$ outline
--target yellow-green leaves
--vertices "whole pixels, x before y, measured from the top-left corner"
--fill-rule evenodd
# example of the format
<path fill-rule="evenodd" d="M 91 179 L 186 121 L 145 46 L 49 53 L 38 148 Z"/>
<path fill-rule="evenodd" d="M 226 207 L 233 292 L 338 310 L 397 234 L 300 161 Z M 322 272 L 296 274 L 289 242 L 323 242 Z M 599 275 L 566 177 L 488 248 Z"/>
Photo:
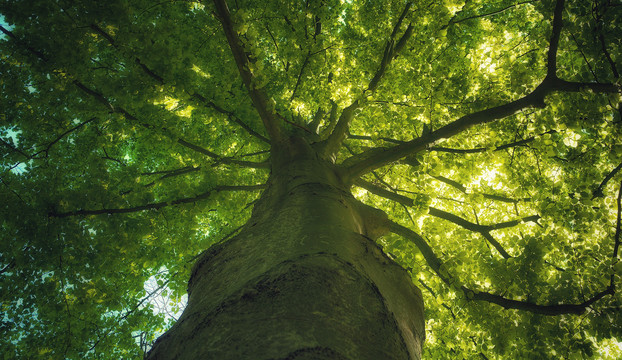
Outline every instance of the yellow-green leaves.
<path fill-rule="evenodd" d="M 53 2 L 52 1 L 0 1 L 6 31 L 0 41 L 0 254 L 2 317 L 0 346 L 12 358 L 141 358 L 143 349 L 169 324 L 162 314 L 154 314 L 146 284 L 152 277 L 167 290 L 167 309 L 180 310 L 193 257 L 245 224 L 260 191 L 207 193 L 221 185 L 262 184 L 268 177 L 267 164 L 271 149 L 264 127 L 243 83 L 211 3 L 137 0 Z M 465 130 L 426 145 L 422 151 L 387 164 L 364 176 L 364 180 L 402 197 L 399 202 L 354 187 L 357 198 L 386 212 L 392 220 L 419 232 L 440 260 L 440 278 L 413 243 L 393 235 L 379 240 L 422 288 L 427 308 L 426 358 L 616 358 L 622 336 L 619 294 L 591 304 L 583 316 L 545 317 L 502 308 L 475 300 L 484 291 L 518 301 L 542 304 L 579 304 L 609 286 L 612 273 L 618 289 L 622 263 L 612 257 L 616 236 L 622 143 L 619 94 L 600 94 L 582 87 L 581 91 L 548 93 L 543 109 L 527 106 L 506 117 Z M 394 40 L 412 24 L 413 34 L 385 72 L 374 94 L 364 91 L 379 68 L 391 32 L 404 8 L 404 1 L 285 1 L 226 1 L 248 62 L 243 66 L 255 76 L 249 88 L 266 92 L 266 110 L 286 125 L 288 135 L 309 136 L 309 125 L 319 113 L 319 133 L 329 132 L 344 108 L 360 100 L 335 164 L 355 154 L 388 149 L 434 133 L 465 115 L 513 102 L 534 91 L 545 77 L 554 1 L 461 1 L 413 2 Z M 557 59 L 557 76 L 563 81 L 620 85 L 620 8 L 605 1 L 566 1 Z M 453 221 L 434 216 L 431 206 L 453 216 Z M 512 257 L 505 259 L 492 244 L 491 238 Z M 535 214 L 538 221 L 520 221 Z"/>

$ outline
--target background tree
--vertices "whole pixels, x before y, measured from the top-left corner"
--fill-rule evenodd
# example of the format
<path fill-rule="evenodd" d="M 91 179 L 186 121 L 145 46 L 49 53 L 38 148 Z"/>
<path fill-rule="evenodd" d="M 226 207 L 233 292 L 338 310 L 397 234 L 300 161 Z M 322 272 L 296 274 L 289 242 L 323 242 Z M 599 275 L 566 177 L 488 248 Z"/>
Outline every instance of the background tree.
<path fill-rule="evenodd" d="M 173 308 L 181 306 L 192 266 L 203 251 L 250 229 L 246 223 L 270 176 L 290 153 L 293 138 L 308 144 L 322 160 L 334 160 L 341 181 L 359 201 L 388 213 L 388 233 L 376 239 L 388 255 L 408 271 L 413 283 L 422 288 L 426 312 L 424 358 L 615 358 L 621 355 L 622 300 L 615 286 L 619 283 L 621 131 L 620 77 L 622 5 L 609 0 L 404 2 L 400 1 L 229 1 L 199 2 L 185 1 L 2 1 L 1 79 L 2 217 L 0 260 L 2 308 L 0 346 L 5 358 L 138 358 L 174 320 L 154 311 L 152 297 L 163 290 L 169 293 Z"/>

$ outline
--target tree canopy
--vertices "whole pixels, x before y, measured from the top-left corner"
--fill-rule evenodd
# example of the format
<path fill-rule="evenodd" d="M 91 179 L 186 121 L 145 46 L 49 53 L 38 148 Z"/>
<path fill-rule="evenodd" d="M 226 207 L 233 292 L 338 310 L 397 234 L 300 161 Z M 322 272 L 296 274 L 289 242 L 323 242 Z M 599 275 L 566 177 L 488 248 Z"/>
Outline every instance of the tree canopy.
<path fill-rule="evenodd" d="M 204 250 L 231 237 L 244 224 L 269 175 L 277 143 L 297 133 L 316 138 L 335 157 L 358 200 L 388 213 L 392 232 L 378 240 L 388 255 L 409 271 L 425 297 L 427 335 L 424 359 L 483 358 L 613 359 L 622 356 L 622 298 L 617 290 L 622 272 L 619 259 L 622 138 L 620 79 L 622 52 L 622 5 L 610 0 L 466 0 L 416 2 L 356 0 L 256 1 L 204 1 L 92 0 L 0 1 L 0 86 L 1 210 L 0 275 L 2 305 L 0 344 L 5 358 L 52 359 L 103 359 L 136 358 L 175 320 L 161 309 L 174 312 L 180 307 L 193 261 Z M 168 302 L 157 311 L 155 298 Z"/>

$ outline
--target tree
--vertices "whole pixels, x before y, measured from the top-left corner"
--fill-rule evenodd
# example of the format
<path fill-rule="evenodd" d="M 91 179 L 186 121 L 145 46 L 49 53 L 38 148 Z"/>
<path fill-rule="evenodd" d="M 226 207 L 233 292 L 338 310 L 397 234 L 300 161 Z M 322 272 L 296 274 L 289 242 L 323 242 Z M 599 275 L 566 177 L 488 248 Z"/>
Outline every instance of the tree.
<path fill-rule="evenodd" d="M 622 6 L 608 0 L 457 1 L 228 1 L 14 1 L 1 1 L 1 53 L 2 240 L 0 250 L 2 301 L 1 345 L 5 358 L 138 358 L 151 348 L 148 358 L 257 358 L 396 359 L 419 358 L 425 331 L 424 358 L 547 358 L 556 359 L 611 358 L 621 355 L 622 299 L 616 289 L 622 270 L 619 262 L 622 152 L 620 77 Z M 153 296 L 167 291 L 174 312 L 188 287 L 190 301 L 179 319 L 166 318 L 152 303 Z"/>

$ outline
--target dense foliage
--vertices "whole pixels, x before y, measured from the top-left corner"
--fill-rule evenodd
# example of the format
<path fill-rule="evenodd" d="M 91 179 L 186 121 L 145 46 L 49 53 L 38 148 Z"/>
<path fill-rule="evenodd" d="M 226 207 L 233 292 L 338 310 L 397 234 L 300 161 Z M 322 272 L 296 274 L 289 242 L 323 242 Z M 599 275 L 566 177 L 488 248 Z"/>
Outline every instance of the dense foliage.
<path fill-rule="evenodd" d="M 360 177 L 352 191 L 357 198 L 390 214 L 394 232 L 379 239 L 388 254 L 410 271 L 426 300 L 426 359 L 485 358 L 613 359 L 622 355 L 622 298 L 616 290 L 622 270 L 617 254 L 620 241 L 620 172 L 622 165 L 622 128 L 619 72 L 622 68 L 622 5 L 611 0 L 525 1 L 448 0 L 423 2 L 343 0 L 229 1 L 230 18 L 210 2 L 129 0 L 0 1 L 0 55 L 1 240 L 0 245 L 0 345 L 5 359 L 101 359 L 137 358 L 174 319 L 166 314 L 180 308 L 193 259 L 212 244 L 225 240 L 243 225 L 269 174 L 271 124 L 289 133 L 348 134 L 336 158 Z M 232 40 L 224 36 L 228 23 L 249 62 L 242 64 L 232 54 Z M 279 114 L 279 124 L 267 123 L 258 110 Z M 252 102 L 248 91 L 267 95 L 267 102 Z M 353 110 L 348 120 L 342 109 Z"/>

